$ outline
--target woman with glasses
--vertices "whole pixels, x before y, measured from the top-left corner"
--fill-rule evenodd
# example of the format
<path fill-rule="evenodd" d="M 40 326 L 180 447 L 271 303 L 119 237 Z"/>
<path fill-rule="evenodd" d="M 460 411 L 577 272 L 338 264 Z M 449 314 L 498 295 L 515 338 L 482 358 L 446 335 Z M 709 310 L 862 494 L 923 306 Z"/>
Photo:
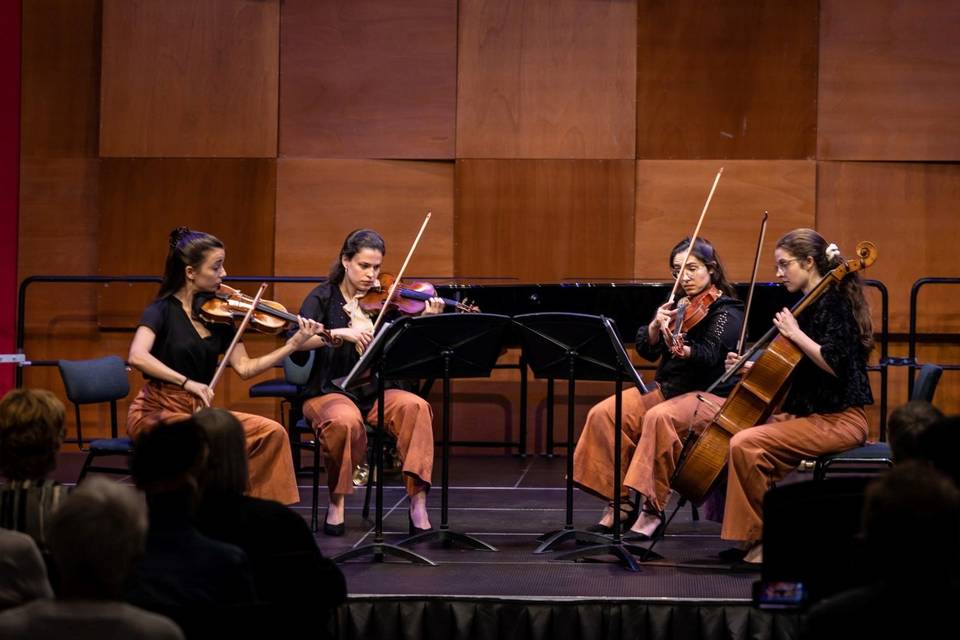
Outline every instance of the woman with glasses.
<path fill-rule="evenodd" d="M 678 313 L 673 300 L 659 307 L 652 321 L 638 330 L 636 348 L 640 355 L 651 362 L 661 359 L 654 377 L 662 392 L 643 395 L 634 387 L 622 393 L 622 488 L 621 509 L 625 510 L 623 522 L 625 527 L 634 525 L 639 511 L 629 503 L 628 488 L 640 491 L 639 474 L 651 454 L 636 447 L 642 436 L 645 415 L 660 402 L 690 392 L 704 389 L 723 373 L 725 354 L 734 350 L 743 320 L 743 307 L 726 278 L 716 250 L 708 240 L 697 237 L 687 259 L 682 263 L 691 241 L 686 239 L 677 244 L 670 253 L 669 264 L 675 278 L 679 273 L 685 301 L 697 300 L 708 294 L 713 300 L 702 319 L 682 335 L 672 330 L 671 323 Z M 615 397 L 611 396 L 591 408 L 574 454 L 574 482 L 582 489 L 607 501 L 613 500 L 613 469 L 615 413 Z M 614 516 L 612 506 L 608 504 L 599 522 L 588 530 L 606 533 L 611 531 Z M 676 457 L 680 449 L 678 436 L 676 444 L 664 441 L 665 450 L 652 453 L 659 457 Z"/>
<path fill-rule="evenodd" d="M 786 307 L 775 315 L 773 322 L 781 334 L 795 344 L 805 356 L 793 373 L 791 386 L 779 410 L 766 424 L 740 431 L 730 441 L 726 495 L 721 538 L 738 542 L 739 547 L 723 554 L 725 558 L 761 563 L 762 503 L 764 492 L 803 460 L 856 447 L 864 443 L 868 429 L 864 406 L 873 402 L 866 370 L 867 358 L 874 342 L 869 307 L 863 294 L 860 274 L 852 273 L 822 295 L 796 319 Z M 789 292 L 809 293 L 829 271 L 843 263 L 838 248 L 811 229 L 796 229 L 778 240 L 775 251 L 775 273 Z M 669 402 L 669 416 L 659 407 L 647 414 L 643 426 L 645 438 L 672 431 L 680 425 L 698 430 L 711 420 L 724 399 L 708 394 L 686 394 Z M 656 517 L 642 516 L 637 528 L 648 534 L 662 521 L 662 513 Z M 726 359 L 727 366 L 734 366 L 740 358 L 731 350 Z M 653 507 L 662 509 L 664 501 L 654 498 Z M 655 482 L 669 482 L 670 475 L 657 477 Z"/>

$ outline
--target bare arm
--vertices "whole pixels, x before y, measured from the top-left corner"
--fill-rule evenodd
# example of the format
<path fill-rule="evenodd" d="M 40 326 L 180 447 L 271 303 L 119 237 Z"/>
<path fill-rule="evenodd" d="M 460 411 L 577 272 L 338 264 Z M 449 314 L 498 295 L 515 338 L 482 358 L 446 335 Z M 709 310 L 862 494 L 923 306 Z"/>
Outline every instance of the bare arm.
<path fill-rule="evenodd" d="M 153 330 L 146 326 L 142 325 L 138 327 L 132 342 L 127 359 L 129 364 L 150 377 L 168 382 L 184 389 L 199 397 L 205 406 L 210 406 L 214 393 L 206 384 L 188 379 L 185 375 L 178 372 L 166 365 L 150 353 L 156 339 L 156 335 Z"/>
<path fill-rule="evenodd" d="M 253 358 L 248 355 L 242 342 L 237 344 L 230 357 L 230 364 L 242 379 L 246 380 L 278 364 L 286 357 L 296 351 L 308 349 L 319 340 L 318 346 L 323 346 L 325 343 L 321 337 L 316 334 L 323 329 L 323 325 L 307 318 L 299 317 L 299 330 L 287 340 L 284 345 L 265 355 Z"/>

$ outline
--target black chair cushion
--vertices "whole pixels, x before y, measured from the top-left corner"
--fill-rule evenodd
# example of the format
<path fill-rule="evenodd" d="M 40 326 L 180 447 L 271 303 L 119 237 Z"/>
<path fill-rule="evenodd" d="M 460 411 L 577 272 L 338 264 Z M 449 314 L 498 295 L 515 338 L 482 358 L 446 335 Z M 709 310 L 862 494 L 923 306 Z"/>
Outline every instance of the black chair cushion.
<path fill-rule="evenodd" d="M 132 440 L 128 438 L 110 438 L 106 439 L 98 439 L 90 441 L 89 448 L 91 452 L 104 453 L 111 453 L 124 454 L 132 452 L 133 446 Z"/>
<path fill-rule="evenodd" d="M 885 442 L 879 442 L 875 443 L 869 443 L 859 447 L 845 451 L 826 455 L 820 457 L 820 462 L 851 460 L 857 460 L 870 461 L 875 460 L 879 462 L 892 460 L 892 455 L 889 444 Z"/>

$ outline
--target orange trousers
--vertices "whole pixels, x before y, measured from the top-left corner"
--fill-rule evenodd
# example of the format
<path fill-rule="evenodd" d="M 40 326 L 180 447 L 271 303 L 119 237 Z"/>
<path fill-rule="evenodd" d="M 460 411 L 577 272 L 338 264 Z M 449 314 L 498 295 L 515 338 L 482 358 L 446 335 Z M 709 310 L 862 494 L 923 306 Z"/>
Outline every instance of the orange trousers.
<path fill-rule="evenodd" d="M 700 395 L 716 407 L 723 406 L 725 398 L 704 392 L 691 392 L 667 400 L 650 409 L 644 416 L 641 435 L 624 483 L 645 497 L 647 502 L 658 511 L 664 511 L 669 497 L 671 480 L 681 453 L 684 439 L 690 430 L 700 431 L 716 414 L 716 410 L 699 400 Z"/>
<path fill-rule="evenodd" d="M 765 492 L 776 482 L 782 479 L 804 459 L 814 459 L 822 455 L 846 450 L 864 444 L 868 431 L 866 413 L 862 407 L 851 407 L 841 412 L 797 417 L 786 414 L 777 414 L 766 424 L 740 431 L 731 438 L 727 480 L 726 506 L 721 533 L 722 539 L 752 542 L 760 541 L 762 535 L 762 502 Z"/>
<path fill-rule="evenodd" d="M 235 412 L 230 412 L 239 420 L 244 430 L 248 460 L 250 485 L 249 495 L 286 504 L 294 504 L 300 501 L 288 436 L 284 428 L 276 421 L 257 415 Z M 150 382 L 143 387 L 130 405 L 127 418 L 127 433 L 134 439 L 141 433 L 152 428 L 162 421 L 188 419 L 201 405 L 197 396 L 176 386 L 163 383 Z"/>
<path fill-rule="evenodd" d="M 320 442 L 324 457 L 330 494 L 351 494 L 354 490 L 352 478 L 354 467 L 366 460 L 367 441 L 364 420 L 372 425 L 377 424 L 379 407 L 377 402 L 364 418 L 353 400 L 339 393 L 330 393 L 307 400 L 303 407 L 304 416 L 309 420 Z M 398 454 L 403 463 L 404 479 L 408 495 L 413 495 L 430 487 L 434 449 L 432 408 L 427 401 L 412 393 L 398 389 L 385 390 L 384 424 L 386 431 L 396 438 Z"/>
<path fill-rule="evenodd" d="M 613 472 L 615 413 L 615 396 L 611 396 L 591 407 L 582 432 L 575 448 L 573 461 L 574 481 L 580 488 L 607 500 L 613 500 Z M 661 395 L 651 393 L 643 396 L 635 387 L 622 391 L 622 406 L 621 479 L 626 484 L 621 484 L 622 495 L 627 496 L 627 479 L 635 457 L 637 442 L 640 438 L 645 414 L 657 405 Z"/>

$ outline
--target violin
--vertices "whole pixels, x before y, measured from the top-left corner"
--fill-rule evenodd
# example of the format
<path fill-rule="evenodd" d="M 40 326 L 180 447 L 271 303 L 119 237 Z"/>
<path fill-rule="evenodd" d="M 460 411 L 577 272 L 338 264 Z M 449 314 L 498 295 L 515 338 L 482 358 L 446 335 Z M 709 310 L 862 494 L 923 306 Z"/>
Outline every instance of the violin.
<path fill-rule="evenodd" d="M 369 315 L 375 315 L 381 312 L 385 306 L 398 311 L 404 315 L 416 316 L 422 314 L 428 301 L 432 298 L 437 297 L 435 288 L 432 284 L 425 282 L 399 283 L 396 289 L 394 299 L 387 303 L 388 292 L 396 279 L 392 274 L 382 273 L 379 277 L 379 285 L 370 289 L 359 301 L 360 308 Z M 458 301 L 445 298 L 441 298 L 446 306 L 453 307 L 459 312 L 474 313 L 480 311 L 479 307 L 466 301 Z"/>
<path fill-rule="evenodd" d="M 682 355 L 685 334 L 700 322 L 707 317 L 710 307 L 723 293 L 712 285 L 692 298 L 686 297 L 677 302 L 677 313 L 667 326 L 670 333 L 670 349 L 676 355 Z"/>
<path fill-rule="evenodd" d="M 254 298 L 221 283 L 214 293 L 198 294 L 197 298 L 203 301 L 198 310 L 198 315 L 207 322 L 226 324 L 238 324 L 253 306 Z M 274 301 L 261 299 L 254 309 L 250 319 L 250 325 L 259 332 L 274 335 L 282 333 L 290 323 L 298 325 L 298 316 L 289 313 L 283 305 Z M 331 335 L 329 331 L 324 330 L 316 335 L 320 335 L 335 346 L 343 341 Z"/>

